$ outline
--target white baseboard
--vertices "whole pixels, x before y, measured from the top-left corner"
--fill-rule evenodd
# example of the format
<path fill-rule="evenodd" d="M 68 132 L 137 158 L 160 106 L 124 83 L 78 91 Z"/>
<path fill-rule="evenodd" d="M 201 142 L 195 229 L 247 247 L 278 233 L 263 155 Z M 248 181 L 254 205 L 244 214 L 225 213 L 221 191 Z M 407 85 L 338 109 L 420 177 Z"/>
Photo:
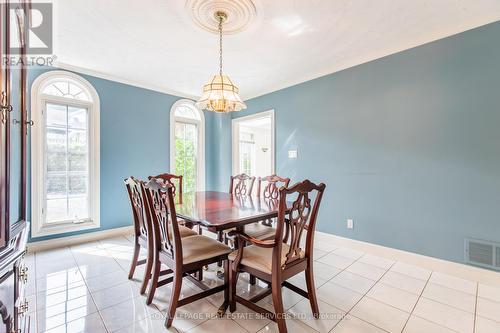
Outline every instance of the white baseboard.
<path fill-rule="evenodd" d="M 365 242 L 346 238 L 322 232 L 316 232 L 315 240 L 330 242 L 336 246 L 349 248 L 389 259 L 390 260 L 399 261 L 414 265 L 431 270 L 473 281 L 481 283 L 500 287 L 500 272 L 497 272 L 481 268 L 435 258 L 414 253 Z"/>
<path fill-rule="evenodd" d="M 128 226 L 126 227 L 116 228 L 112 229 L 97 231 L 74 236 L 64 237 L 41 241 L 29 243 L 27 244 L 28 253 L 30 253 L 48 250 L 58 248 L 94 241 L 107 238 L 127 235 L 131 235 L 133 232 L 133 226 Z"/>
<path fill-rule="evenodd" d="M 396 249 L 374 244 L 342 237 L 322 232 L 317 231 L 315 238 L 318 241 L 328 242 L 338 247 L 344 247 L 353 249 L 392 260 L 399 261 L 414 265 L 431 270 L 451 275 L 465 279 L 481 283 L 500 287 L 500 272 L 492 271 L 472 266 L 457 263 Z M 30 243 L 28 245 L 28 251 L 30 253 L 79 244 L 117 236 L 131 235 L 133 232 L 133 226 L 118 228 L 94 232 L 73 236 L 54 239 Z"/>

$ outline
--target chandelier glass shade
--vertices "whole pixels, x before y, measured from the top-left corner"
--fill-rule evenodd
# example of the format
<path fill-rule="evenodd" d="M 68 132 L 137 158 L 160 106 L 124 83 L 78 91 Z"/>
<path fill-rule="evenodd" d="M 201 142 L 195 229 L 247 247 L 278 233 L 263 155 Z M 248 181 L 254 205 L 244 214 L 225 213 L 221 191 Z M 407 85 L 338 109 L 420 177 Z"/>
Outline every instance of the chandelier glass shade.
<path fill-rule="evenodd" d="M 239 90 L 237 86 L 235 86 L 229 77 L 225 75 L 215 75 L 210 82 L 203 87 L 203 94 L 199 101 L 195 104 L 200 108 L 215 112 L 226 112 L 239 111 L 246 108 L 245 104 L 241 99 L 239 95 Z"/>
<path fill-rule="evenodd" d="M 227 16 L 224 12 L 217 12 L 216 17 L 219 21 L 219 27 L 220 45 L 219 43 L 220 59 L 219 74 L 214 76 L 209 83 L 203 86 L 203 94 L 196 104 L 198 108 L 214 112 L 221 113 L 231 112 L 246 109 L 246 105 L 239 96 L 239 89 L 228 76 L 223 74 L 222 67 L 223 69 L 222 54 L 222 25 Z"/>

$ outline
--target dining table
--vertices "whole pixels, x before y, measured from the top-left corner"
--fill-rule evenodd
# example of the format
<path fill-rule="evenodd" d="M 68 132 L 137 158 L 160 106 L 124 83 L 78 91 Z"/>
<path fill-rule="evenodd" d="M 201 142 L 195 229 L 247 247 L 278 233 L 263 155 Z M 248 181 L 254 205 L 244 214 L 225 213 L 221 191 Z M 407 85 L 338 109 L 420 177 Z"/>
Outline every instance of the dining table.
<path fill-rule="evenodd" d="M 182 201 L 176 203 L 175 207 L 177 217 L 192 225 L 199 225 L 211 232 L 218 233 L 222 231 L 235 228 L 238 231 L 244 231 L 245 225 L 252 223 L 270 220 L 278 216 L 279 201 L 277 199 L 231 194 L 226 192 L 208 191 L 202 191 L 198 192 L 184 193 L 182 197 Z M 219 316 L 223 315 L 228 307 L 229 301 L 226 296 L 228 293 L 226 292 L 224 302 L 220 307 L 218 312 Z M 204 289 L 207 287 L 200 281 L 196 282 L 198 287 Z"/>

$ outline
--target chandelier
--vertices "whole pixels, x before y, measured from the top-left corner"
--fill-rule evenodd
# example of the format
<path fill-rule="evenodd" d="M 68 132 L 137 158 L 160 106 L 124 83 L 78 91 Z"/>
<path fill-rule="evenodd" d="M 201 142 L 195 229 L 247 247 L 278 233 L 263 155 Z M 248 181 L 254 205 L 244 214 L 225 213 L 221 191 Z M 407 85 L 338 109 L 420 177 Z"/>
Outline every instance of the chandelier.
<path fill-rule="evenodd" d="M 239 89 L 231 80 L 227 75 L 223 75 L 223 58 L 222 47 L 223 35 L 222 28 L 223 24 L 227 19 L 227 14 L 222 11 L 216 11 L 215 16 L 219 23 L 218 27 L 219 33 L 219 74 L 214 76 L 203 88 L 203 93 L 201 99 L 195 104 L 198 108 L 220 113 L 239 111 L 246 108 L 245 104 L 241 99 L 239 95 Z"/>

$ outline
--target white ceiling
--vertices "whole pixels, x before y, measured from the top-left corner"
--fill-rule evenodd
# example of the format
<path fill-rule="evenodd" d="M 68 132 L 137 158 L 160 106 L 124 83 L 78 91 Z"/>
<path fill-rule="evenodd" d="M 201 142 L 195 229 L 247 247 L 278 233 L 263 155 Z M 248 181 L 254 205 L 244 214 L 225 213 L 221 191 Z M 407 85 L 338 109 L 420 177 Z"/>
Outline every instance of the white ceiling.
<path fill-rule="evenodd" d="M 225 71 L 240 88 L 243 99 L 248 99 L 410 48 L 492 22 L 500 20 L 500 0 L 259 0 L 254 0 L 257 6 L 257 18 L 246 31 L 226 36 L 224 45 Z M 201 87 L 218 69 L 218 37 L 202 29 L 193 23 L 183 0 L 55 0 L 56 24 L 55 53 L 61 67 L 176 95 L 195 98 L 201 94 Z"/>

